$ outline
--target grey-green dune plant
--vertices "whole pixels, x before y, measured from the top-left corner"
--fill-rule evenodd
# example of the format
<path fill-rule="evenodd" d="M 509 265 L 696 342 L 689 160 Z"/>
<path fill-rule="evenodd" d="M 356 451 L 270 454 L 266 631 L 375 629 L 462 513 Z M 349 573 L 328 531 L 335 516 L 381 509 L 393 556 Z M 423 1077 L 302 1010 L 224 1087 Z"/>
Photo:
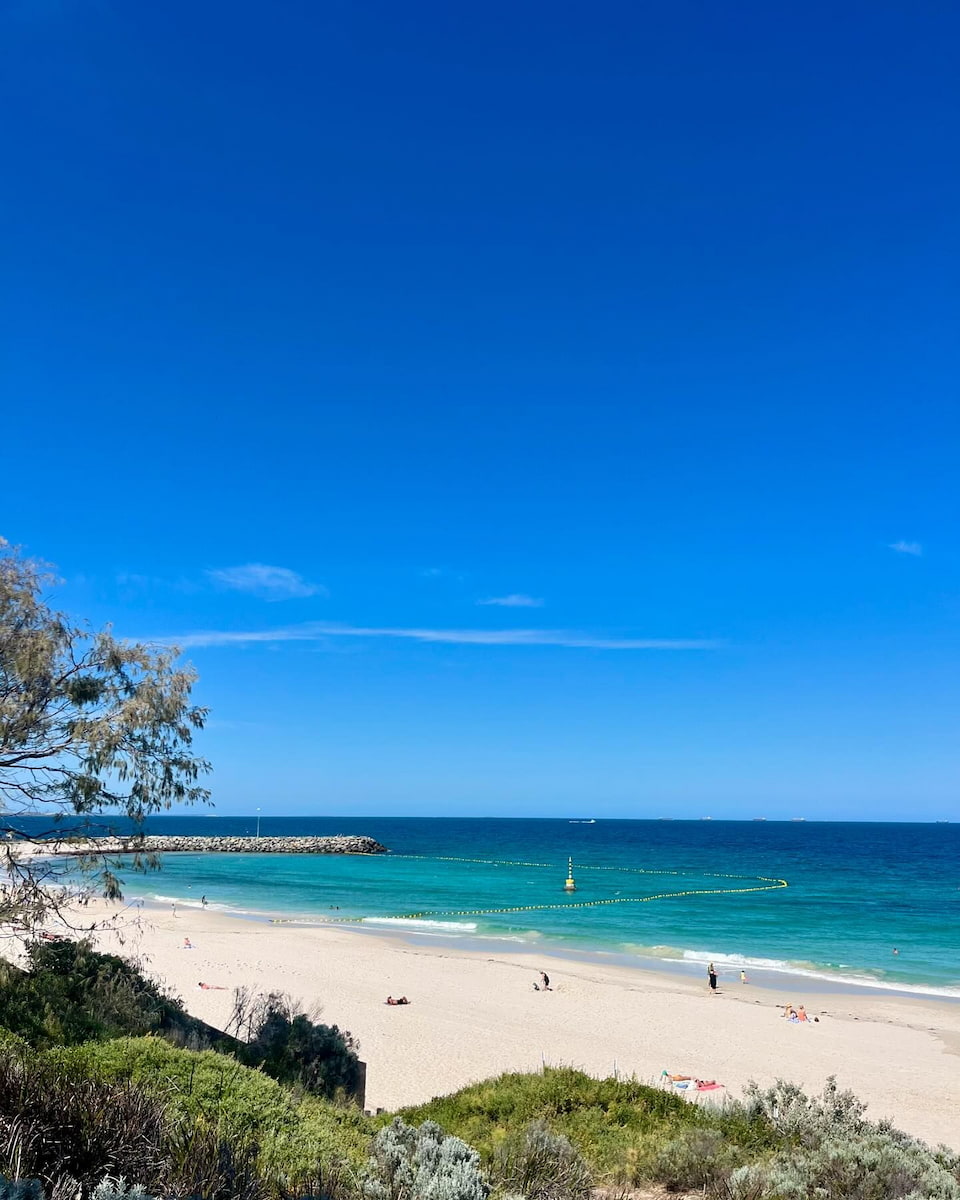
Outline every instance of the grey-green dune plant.
<path fill-rule="evenodd" d="M 91 1200 L 155 1200 L 136 1185 L 131 1185 L 122 1177 L 117 1178 L 105 1177 L 94 1189 L 91 1194 Z"/>
<path fill-rule="evenodd" d="M 741 1166 L 727 1173 L 720 1171 L 708 1190 L 720 1200 L 854 1200 L 960 1200 L 960 1157 L 945 1147 L 933 1148 L 893 1127 L 888 1121 L 871 1122 L 866 1116 L 866 1106 L 851 1091 L 841 1091 L 832 1076 L 820 1096 L 808 1097 L 797 1086 L 780 1081 L 765 1090 L 751 1083 L 738 1107 L 751 1118 L 773 1124 L 782 1139 L 775 1153 L 763 1162 Z"/>
<path fill-rule="evenodd" d="M 530 1122 L 519 1136 L 509 1137 L 497 1152 L 494 1169 L 500 1183 L 508 1192 L 521 1194 L 528 1200 L 587 1200 L 592 1182 L 590 1170 L 572 1142 L 564 1135 L 552 1132 L 544 1120 Z"/>
<path fill-rule="evenodd" d="M 720 1200 L 828 1200 L 960 1200 L 960 1184 L 956 1175 L 927 1148 L 918 1143 L 904 1144 L 888 1133 L 866 1132 L 854 1138 L 830 1137 L 815 1147 L 800 1148 L 789 1154 L 779 1154 L 772 1163 L 744 1166 L 732 1172 L 724 1185 L 716 1188 L 713 1193 Z"/>
<path fill-rule="evenodd" d="M 401 1118 L 396 1118 L 380 1131 L 374 1140 L 363 1191 L 364 1200 L 486 1200 L 491 1189 L 480 1171 L 479 1155 L 458 1137 L 445 1135 L 440 1126 L 429 1120 L 418 1127 L 407 1125 Z"/>
<path fill-rule="evenodd" d="M 691 1128 L 681 1132 L 658 1148 L 649 1163 L 648 1170 L 651 1177 L 671 1191 L 706 1191 L 724 1179 L 736 1162 L 736 1152 L 719 1131 L 707 1128 Z"/>

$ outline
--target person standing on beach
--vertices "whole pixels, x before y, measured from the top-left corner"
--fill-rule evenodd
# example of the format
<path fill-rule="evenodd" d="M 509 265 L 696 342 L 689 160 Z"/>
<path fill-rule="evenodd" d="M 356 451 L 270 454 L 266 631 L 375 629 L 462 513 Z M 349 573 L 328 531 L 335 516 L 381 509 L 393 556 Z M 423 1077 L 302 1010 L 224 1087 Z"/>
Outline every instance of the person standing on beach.
<path fill-rule="evenodd" d="M 742 984 L 748 984 L 748 978 L 745 970 L 741 968 L 740 975 L 740 980 Z"/>
<path fill-rule="evenodd" d="M 544 971 L 540 971 L 541 987 L 543 991 L 551 990 L 549 977 Z"/>
<path fill-rule="evenodd" d="M 711 962 L 708 966 L 708 977 L 709 987 L 712 994 L 716 995 L 718 982 L 717 975 L 714 964 Z"/>

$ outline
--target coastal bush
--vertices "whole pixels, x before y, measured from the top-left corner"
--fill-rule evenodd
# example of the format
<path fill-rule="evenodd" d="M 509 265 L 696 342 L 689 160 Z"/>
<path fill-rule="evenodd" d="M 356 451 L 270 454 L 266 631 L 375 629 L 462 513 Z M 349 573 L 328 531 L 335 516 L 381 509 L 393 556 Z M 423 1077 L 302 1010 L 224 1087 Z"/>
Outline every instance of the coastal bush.
<path fill-rule="evenodd" d="M 121 957 L 96 952 L 88 941 L 63 940 L 31 943 L 26 946 L 27 966 L 25 970 L 0 961 L 0 1026 L 19 1035 L 36 1048 L 154 1032 L 176 1040 L 205 1046 L 224 1036 L 187 1014 L 181 1003 Z"/>
<path fill-rule="evenodd" d="M 228 1028 L 235 1028 L 241 1040 L 236 1053 L 241 1060 L 251 1066 L 260 1066 L 265 1072 L 281 1082 L 298 1085 L 311 1093 L 329 1098 L 350 1096 L 357 1090 L 360 1068 L 357 1052 L 358 1044 L 349 1032 L 317 1022 L 318 1010 L 307 1014 L 288 996 L 282 993 L 256 994 L 240 987 L 235 993 L 233 1018 Z"/>
<path fill-rule="evenodd" d="M 219 1139 L 253 1157 L 257 1171 L 269 1187 L 291 1194 L 319 1189 L 320 1182 L 328 1194 L 348 1188 L 367 1158 L 373 1126 L 355 1106 L 340 1108 L 310 1095 L 300 1098 L 268 1076 L 220 1052 L 180 1050 L 156 1036 L 95 1043 L 49 1051 L 44 1057 L 84 1076 L 108 1082 L 129 1082 L 162 1099 L 169 1110 L 188 1124 L 198 1122 L 215 1131 Z"/>
<path fill-rule="evenodd" d="M 597 1079 L 569 1067 L 547 1068 L 535 1074 L 508 1073 L 399 1113 L 407 1121 L 433 1120 L 477 1148 L 484 1163 L 492 1164 L 502 1143 L 536 1121 L 543 1121 L 555 1133 L 568 1137 L 596 1177 L 609 1182 L 635 1182 L 650 1176 L 643 1173 L 650 1158 L 665 1143 L 689 1128 L 720 1128 L 730 1142 L 759 1150 L 777 1140 L 768 1128 L 740 1111 L 725 1125 L 722 1113 L 692 1104 L 674 1093 L 629 1079 Z"/>
<path fill-rule="evenodd" d="M 670 1191 L 705 1191 L 725 1178 L 737 1160 L 736 1152 L 716 1129 L 694 1128 L 684 1131 L 658 1148 L 645 1165 L 644 1174 L 660 1183 Z"/>
<path fill-rule="evenodd" d="M 849 1090 L 840 1091 L 834 1076 L 830 1075 L 820 1095 L 808 1097 L 799 1086 L 780 1079 L 764 1090 L 752 1081 L 744 1090 L 744 1098 L 731 1106 L 730 1113 L 740 1112 L 749 1120 L 767 1124 L 782 1136 L 789 1137 L 804 1145 L 815 1145 L 830 1135 L 857 1136 L 872 1127 L 866 1116 L 866 1105 Z"/>
<path fill-rule="evenodd" d="M 376 1135 L 362 1192 L 366 1200 L 486 1200 L 490 1189 L 480 1170 L 479 1155 L 458 1137 L 446 1135 L 436 1123 L 427 1120 L 419 1128 L 408 1125 L 398 1117 Z"/>
<path fill-rule="evenodd" d="M 178 1119 L 161 1097 L 149 1095 L 128 1080 L 110 1082 L 85 1076 L 67 1066 L 33 1054 L 2 1052 L 0 1056 L 0 1171 L 13 1180 L 38 1179 L 53 1197 L 88 1194 L 107 1175 L 135 1178 L 156 1194 L 172 1197 L 203 1196 L 208 1200 L 265 1200 L 267 1193 L 252 1168 L 250 1153 L 217 1137 L 216 1131 L 200 1122 Z"/>
<path fill-rule="evenodd" d="M 567 1137 L 553 1133 L 542 1120 L 530 1123 L 519 1135 L 514 1135 L 501 1145 L 495 1157 L 494 1172 L 499 1184 L 509 1192 L 518 1194 L 529 1200 L 586 1200 L 591 1190 L 591 1173 L 586 1163 Z"/>
<path fill-rule="evenodd" d="M 935 1155 L 922 1144 L 903 1145 L 887 1133 L 869 1132 L 850 1138 L 829 1138 L 816 1147 L 781 1155 L 769 1165 L 746 1166 L 732 1173 L 725 1187 L 718 1188 L 715 1194 L 725 1200 L 807 1200 L 810 1196 L 830 1200 L 960 1200 L 960 1184 L 955 1174 L 936 1161 Z"/>
<path fill-rule="evenodd" d="M 217 1126 L 224 1135 L 238 1143 L 278 1135 L 296 1126 L 296 1105 L 293 1096 L 272 1079 L 226 1055 L 210 1051 L 181 1050 L 156 1037 L 122 1038 L 48 1051 L 46 1058 L 87 1076 L 108 1082 L 127 1081 L 141 1086 L 152 1094 L 162 1097 L 180 1114 L 200 1117 Z"/>
<path fill-rule="evenodd" d="M 350 1096 L 357 1090 L 360 1073 L 356 1042 L 349 1033 L 318 1023 L 284 995 L 273 993 L 260 997 L 238 988 L 233 1019 L 243 1040 L 217 1030 L 187 1013 L 182 1003 L 124 958 L 95 951 L 89 942 L 64 940 L 28 944 L 26 971 L 0 961 L 0 1026 L 38 1048 L 157 1034 L 176 1046 L 197 1050 L 214 1049 L 227 1053 L 279 1080 L 325 1097 Z"/>

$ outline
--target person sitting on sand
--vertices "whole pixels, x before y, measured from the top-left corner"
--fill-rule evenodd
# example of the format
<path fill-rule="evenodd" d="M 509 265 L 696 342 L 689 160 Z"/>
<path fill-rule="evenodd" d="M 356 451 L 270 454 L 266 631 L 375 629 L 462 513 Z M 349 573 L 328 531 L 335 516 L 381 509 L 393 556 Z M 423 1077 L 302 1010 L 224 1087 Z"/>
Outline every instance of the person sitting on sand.
<path fill-rule="evenodd" d="M 783 1005 L 784 1009 L 782 1016 L 787 1019 L 791 1019 L 795 1017 L 795 1011 L 792 1004 Z"/>
<path fill-rule="evenodd" d="M 798 1022 L 807 1022 L 808 1018 L 804 1006 L 801 1004 L 796 1011 L 796 1018 Z"/>
<path fill-rule="evenodd" d="M 541 986 L 536 990 L 541 990 L 546 991 L 551 990 L 549 977 L 545 972 L 541 970 L 540 975 Z"/>
<path fill-rule="evenodd" d="M 185 936 L 183 943 L 183 949 L 191 949 L 195 948 L 189 938 Z"/>

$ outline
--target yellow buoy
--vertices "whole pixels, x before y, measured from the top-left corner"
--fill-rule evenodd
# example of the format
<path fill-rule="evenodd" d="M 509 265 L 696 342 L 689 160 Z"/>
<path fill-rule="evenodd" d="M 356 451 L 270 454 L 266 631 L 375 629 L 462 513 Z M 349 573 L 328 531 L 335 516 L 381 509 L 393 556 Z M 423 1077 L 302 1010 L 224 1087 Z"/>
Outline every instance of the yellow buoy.
<path fill-rule="evenodd" d="M 576 884 L 573 875 L 572 855 L 568 861 L 568 875 L 564 885 L 564 890 L 568 892 L 572 892 L 576 890 Z"/>

